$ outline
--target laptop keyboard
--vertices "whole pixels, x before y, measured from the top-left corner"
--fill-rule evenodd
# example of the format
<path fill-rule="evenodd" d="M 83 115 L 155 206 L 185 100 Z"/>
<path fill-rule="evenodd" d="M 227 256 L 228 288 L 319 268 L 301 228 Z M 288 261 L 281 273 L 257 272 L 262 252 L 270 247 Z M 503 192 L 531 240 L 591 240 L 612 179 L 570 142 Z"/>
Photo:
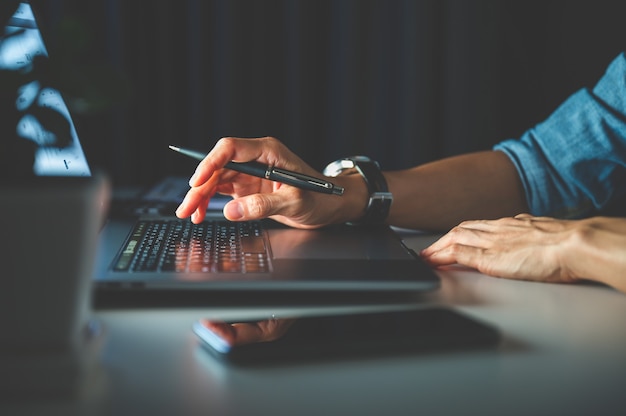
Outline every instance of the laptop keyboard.
<path fill-rule="evenodd" d="M 264 273 L 269 272 L 269 263 L 260 222 L 231 222 L 224 220 L 206 221 L 200 224 L 194 224 L 187 220 L 175 220 L 139 220 L 114 266 L 113 271 L 152 272 L 219 272 L 224 273 L 245 272 Z"/>

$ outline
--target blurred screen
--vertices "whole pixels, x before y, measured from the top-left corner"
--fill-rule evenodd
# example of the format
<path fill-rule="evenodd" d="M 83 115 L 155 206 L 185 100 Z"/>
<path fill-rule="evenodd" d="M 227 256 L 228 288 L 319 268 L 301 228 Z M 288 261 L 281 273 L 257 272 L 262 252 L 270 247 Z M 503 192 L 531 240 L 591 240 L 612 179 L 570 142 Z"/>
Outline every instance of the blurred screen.
<path fill-rule="evenodd" d="M 49 84 L 49 77 L 47 73 L 48 61 L 48 54 L 31 6 L 27 3 L 20 3 L 16 11 L 6 24 L 0 40 L 0 71 L 9 88 L 14 88 L 16 98 L 15 105 L 17 120 L 15 135 L 11 134 L 8 139 L 28 140 L 34 143 L 34 154 L 33 173 L 38 176 L 90 176 L 91 173 L 67 106 L 60 92 Z"/>

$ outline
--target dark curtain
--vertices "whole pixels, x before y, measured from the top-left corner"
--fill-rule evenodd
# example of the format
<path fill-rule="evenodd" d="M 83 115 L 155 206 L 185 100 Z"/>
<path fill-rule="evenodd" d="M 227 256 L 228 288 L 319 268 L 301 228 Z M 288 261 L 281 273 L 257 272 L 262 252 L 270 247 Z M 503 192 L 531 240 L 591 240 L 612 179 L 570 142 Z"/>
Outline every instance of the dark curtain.
<path fill-rule="evenodd" d="M 40 2 L 41 17 L 46 26 L 49 49 L 76 69 L 68 83 L 86 80 L 82 88 L 72 88 L 71 103 L 85 103 L 88 88 L 109 99 L 98 108 L 76 105 L 74 111 L 83 145 L 94 166 L 105 169 L 118 184 L 149 184 L 168 174 L 189 176 L 197 163 L 167 150 L 168 143 L 208 151 L 220 136 L 276 136 L 317 169 L 336 158 L 361 153 L 379 160 L 385 169 L 399 169 L 454 154 L 487 149 L 500 140 L 516 136 L 551 113 L 558 104 L 579 88 L 593 85 L 610 61 L 624 49 L 626 1 L 549 0 L 516 2 L 496 0 L 261 0 L 167 0 L 145 1 L 111 0 L 49 0 Z M 69 41 L 84 40 L 74 54 L 62 53 Z M 88 69 L 97 65 L 108 70 L 90 79 Z"/>

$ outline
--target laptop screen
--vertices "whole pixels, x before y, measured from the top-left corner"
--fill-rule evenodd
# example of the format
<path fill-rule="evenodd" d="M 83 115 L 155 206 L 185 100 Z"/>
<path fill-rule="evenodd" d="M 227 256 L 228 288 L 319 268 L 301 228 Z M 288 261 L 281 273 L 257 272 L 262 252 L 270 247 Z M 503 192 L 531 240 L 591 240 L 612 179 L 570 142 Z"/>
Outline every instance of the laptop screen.
<path fill-rule="evenodd" d="M 10 119 L 16 122 L 15 131 L 5 136 L 12 140 L 26 140 L 31 142 L 27 148 L 32 149 L 34 162 L 32 167 L 33 173 L 37 176 L 92 176 L 67 106 L 59 90 L 54 87 L 47 72 L 48 54 L 40 31 L 30 4 L 22 1 L 6 23 L 0 38 L 0 76 L 4 78 L 2 88 L 13 89 L 15 100 L 14 105 L 9 102 L 8 107 L 14 117 Z M 18 147 L 8 145 L 9 149 Z"/>

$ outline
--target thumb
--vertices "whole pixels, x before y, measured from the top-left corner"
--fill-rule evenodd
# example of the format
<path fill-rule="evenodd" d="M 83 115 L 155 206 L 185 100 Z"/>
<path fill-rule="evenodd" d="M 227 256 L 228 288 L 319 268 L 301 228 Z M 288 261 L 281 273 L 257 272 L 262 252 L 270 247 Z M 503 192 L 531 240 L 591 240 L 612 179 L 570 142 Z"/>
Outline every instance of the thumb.
<path fill-rule="evenodd" d="M 223 211 L 224 215 L 228 220 L 235 221 L 255 220 L 265 218 L 274 215 L 279 214 L 280 205 L 280 198 L 272 197 L 275 194 L 254 194 L 238 198 L 227 203 L 224 207 Z"/>

